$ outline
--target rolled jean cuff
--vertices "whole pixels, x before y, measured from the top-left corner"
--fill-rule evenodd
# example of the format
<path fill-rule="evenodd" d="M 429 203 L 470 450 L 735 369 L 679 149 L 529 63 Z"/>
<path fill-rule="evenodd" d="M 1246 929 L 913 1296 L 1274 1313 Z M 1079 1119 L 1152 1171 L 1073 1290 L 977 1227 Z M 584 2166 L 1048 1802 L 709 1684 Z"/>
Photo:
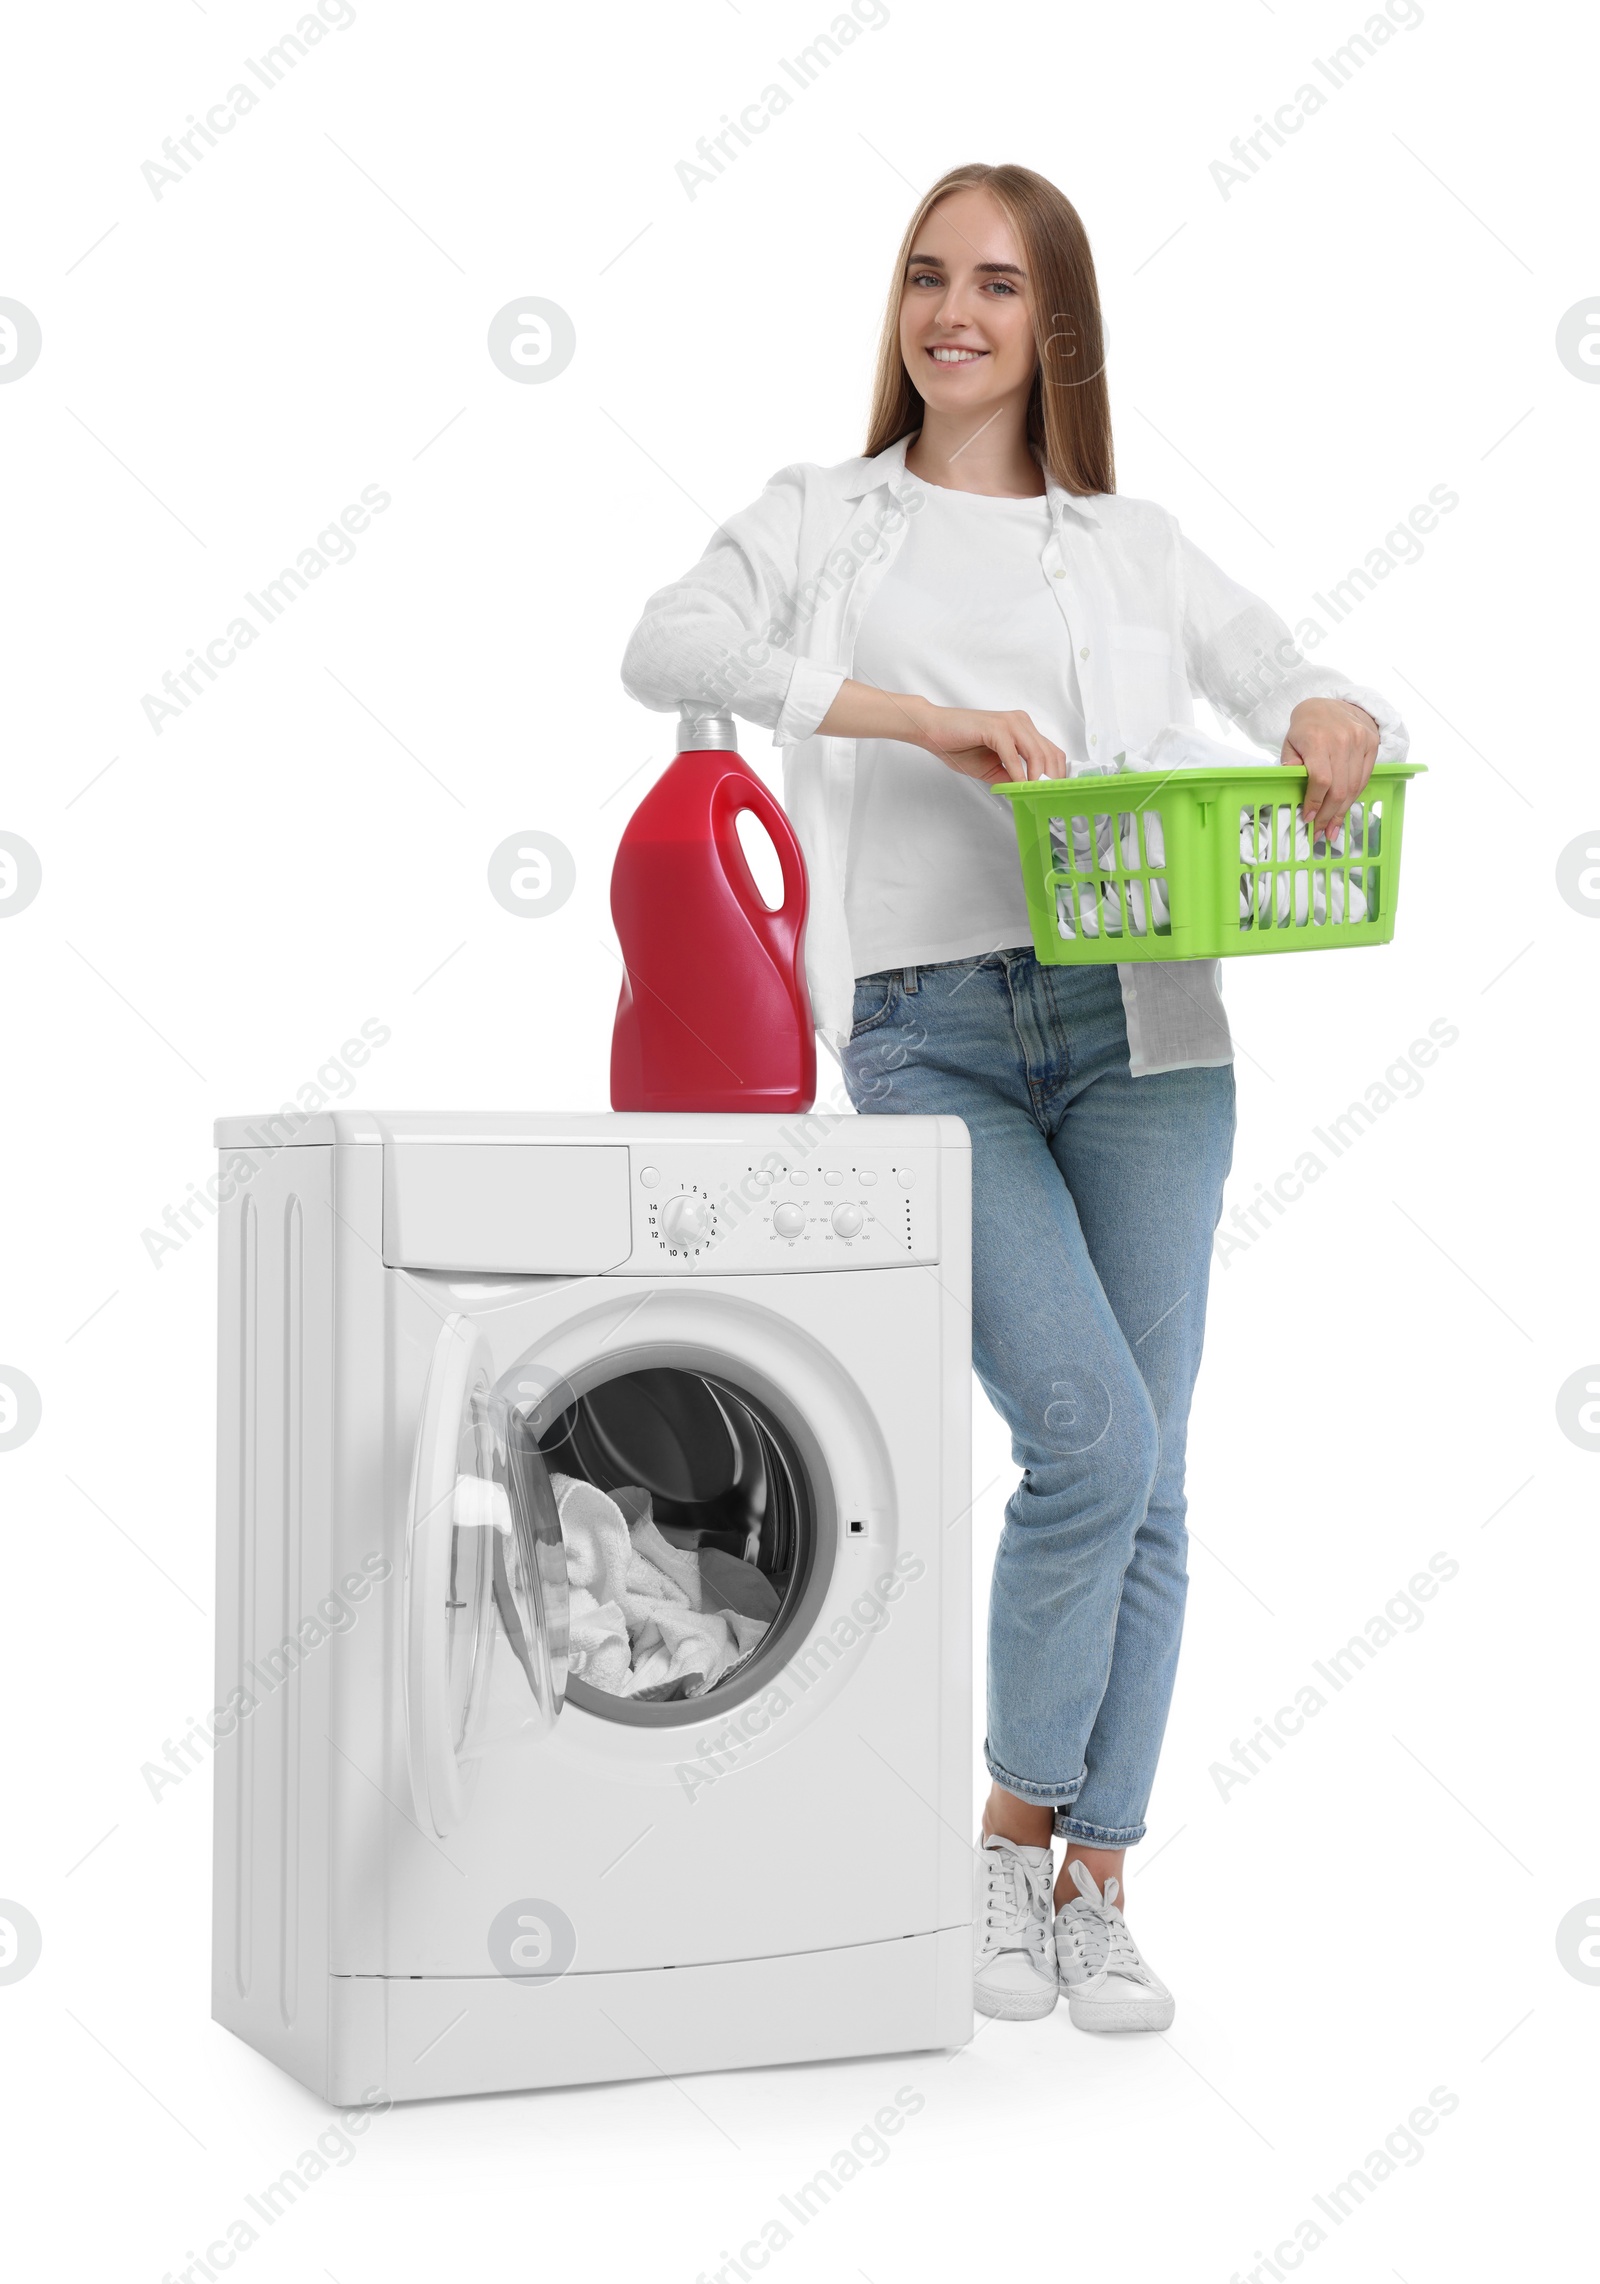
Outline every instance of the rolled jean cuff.
<path fill-rule="evenodd" d="M 992 1779 L 1005 1790 L 1032 1804 L 1049 1807 L 1059 1812 L 1077 1799 L 1087 1772 L 1081 1772 L 1077 1779 L 1064 1784 L 1042 1785 L 1011 1775 L 994 1757 L 985 1741 L 984 1759 Z"/>
<path fill-rule="evenodd" d="M 1146 1835 L 1147 1827 L 1144 1823 L 1127 1827 L 1110 1827 L 1095 1825 L 1067 1814 L 1064 1809 L 1058 1809 L 1054 1817 L 1053 1832 L 1056 1837 L 1075 1839 L 1092 1846 L 1110 1849 L 1118 1849 L 1138 1843 Z"/>

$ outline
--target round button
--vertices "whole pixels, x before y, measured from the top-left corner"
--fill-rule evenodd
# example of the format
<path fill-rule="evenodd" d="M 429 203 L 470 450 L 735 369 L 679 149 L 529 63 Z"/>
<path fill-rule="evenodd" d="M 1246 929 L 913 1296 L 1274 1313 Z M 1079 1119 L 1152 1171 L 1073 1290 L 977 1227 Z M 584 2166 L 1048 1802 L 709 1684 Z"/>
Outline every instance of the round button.
<path fill-rule="evenodd" d="M 648 1188 L 656 1186 L 660 1179 L 660 1170 L 651 1164 L 640 1168 L 639 1179 L 642 1185 Z"/>
<path fill-rule="evenodd" d="M 1081 646 L 1079 653 L 1080 659 L 1087 660 L 1090 655 L 1090 650 L 1088 646 Z"/>
<path fill-rule="evenodd" d="M 661 1228 L 667 1243 L 676 1248 L 686 1248 L 700 1244 L 710 1233 L 713 1221 L 712 1209 L 707 1199 L 691 1194 L 681 1193 L 666 1201 L 661 1211 Z"/>
<path fill-rule="evenodd" d="M 878 1180 L 878 1176 L 875 1171 L 868 1169 L 858 1171 L 858 1181 L 865 1186 L 874 1186 Z"/>
<path fill-rule="evenodd" d="M 796 1187 L 803 1187 L 808 1185 L 810 1177 L 807 1171 L 796 1169 L 791 1172 L 790 1179 L 791 1184 Z"/>
<path fill-rule="evenodd" d="M 897 1180 L 902 1188 L 908 1190 L 914 1186 L 916 1177 L 915 1170 L 910 1167 L 896 1168 Z"/>
<path fill-rule="evenodd" d="M 773 1217 L 773 1227 L 778 1235 L 785 1238 L 794 1238 L 803 1233 L 806 1223 L 806 1216 L 803 1208 L 797 1204 L 786 1202 L 776 1207 Z"/>
<path fill-rule="evenodd" d="M 852 1201 L 843 1201 L 833 1209 L 831 1218 L 832 1228 L 837 1235 L 847 1238 L 853 1237 L 860 1232 L 864 1224 L 864 1215 L 861 1207 Z"/>
<path fill-rule="evenodd" d="M 830 1169 L 825 1174 L 824 1178 L 826 1183 L 831 1186 L 837 1186 L 842 1184 L 844 1177 L 842 1171 L 835 1169 Z"/>

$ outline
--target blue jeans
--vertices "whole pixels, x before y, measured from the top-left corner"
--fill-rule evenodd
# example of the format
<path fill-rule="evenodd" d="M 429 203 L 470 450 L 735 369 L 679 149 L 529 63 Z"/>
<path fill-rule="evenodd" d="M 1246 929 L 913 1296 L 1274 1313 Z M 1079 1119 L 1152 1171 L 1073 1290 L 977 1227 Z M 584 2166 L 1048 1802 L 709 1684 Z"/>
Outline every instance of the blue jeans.
<path fill-rule="evenodd" d="M 859 1112 L 959 1115 L 971 1134 L 973 1231 L 972 1343 L 975 1371 L 1011 1434 L 1022 1477 L 1006 1508 L 990 1594 L 986 1762 L 995 1781 L 1022 1799 L 1052 1807 L 1056 1833 L 1108 1848 L 1140 1840 L 1174 1684 L 1187 1585 L 1184 1474 L 1187 1419 L 1202 1347 L 1212 1241 L 1234 1148 L 1235 1088 L 1231 1065 L 1133 1076 L 1116 967 L 1041 967 L 1031 949 L 1004 949 L 983 957 L 859 978 L 844 1081 Z"/>

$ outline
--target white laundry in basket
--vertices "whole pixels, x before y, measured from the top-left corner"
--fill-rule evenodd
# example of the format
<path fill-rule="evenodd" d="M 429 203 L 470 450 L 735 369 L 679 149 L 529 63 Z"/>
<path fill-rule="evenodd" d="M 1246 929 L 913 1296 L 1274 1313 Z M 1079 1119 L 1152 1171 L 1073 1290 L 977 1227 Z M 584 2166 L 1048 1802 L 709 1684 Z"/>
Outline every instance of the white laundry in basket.
<path fill-rule="evenodd" d="M 1310 828 L 1287 804 L 1275 804 L 1271 810 L 1241 820 L 1240 857 L 1252 864 L 1288 863 L 1292 849 L 1295 859 L 1304 860 L 1309 869 L 1296 869 L 1292 875 L 1294 920 L 1303 925 L 1309 908 L 1317 924 L 1325 923 L 1330 909 L 1334 922 L 1364 920 L 1368 909 L 1358 873 L 1350 873 L 1347 915 L 1345 875 L 1332 867 L 1319 867 L 1313 858 Z M 1264 921 L 1272 909 L 1278 925 L 1287 922 L 1290 914 L 1291 872 L 1263 870 L 1255 875 L 1255 916 Z M 1363 804 L 1354 803 L 1349 814 L 1349 837 L 1352 847 L 1360 846 Z M 1250 919 L 1252 906 L 1250 875 L 1244 874 L 1240 882 L 1240 919 Z M 1341 826 L 1328 839 L 1329 852 L 1342 858 L 1347 835 Z M 1276 817 L 1276 832 L 1268 820 Z"/>
<path fill-rule="evenodd" d="M 1363 920 L 1368 912 L 1359 872 L 1344 872 L 1315 870 L 1310 830 L 1292 802 L 1282 802 L 1240 822 L 1240 858 L 1250 864 L 1289 862 L 1291 850 L 1309 869 L 1278 875 L 1275 900 L 1269 871 L 1255 876 L 1255 917 L 1264 921 L 1273 905 L 1277 923 L 1288 922 L 1292 897 L 1295 921 L 1304 924 L 1309 910 L 1317 923 Z M 1169 723 L 1142 747 L 1128 750 L 1109 763 L 1091 763 L 1074 770 L 1074 777 L 1238 766 L 1239 751 L 1186 726 Z M 1160 813 L 1124 809 L 1093 819 L 1095 860 L 1102 871 L 1112 863 L 1114 842 L 1126 869 L 1166 864 Z M 1114 883 L 1103 883 L 1097 896 L 1093 883 L 1083 880 L 1057 888 L 1057 931 L 1065 938 L 1123 934 L 1122 896 Z M 1148 920 L 1144 882 L 1134 879 L 1121 884 L 1128 908 L 1128 933 L 1136 937 L 1170 928 L 1170 906 L 1164 881 L 1150 881 Z M 1090 868 L 1091 818 L 1079 816 L 1050 822 L 1053 863 L 1058 869 L 1084 873 Z M 1347 823 L 1327 838 L 1328 853 L 1339 858 L 1362 842 L 1363 804 L 1353 803 Z M 1240 874 L 1239 919 L 1252 919 L 1251 875 Z M 1276 835 L 1267 818 L 1276 816 Z"/>
<path fill-rule="evenodd" d="M 1052 859 L 1057 869 L 1086 874 L 1092 859 L 1102 871 L 1113 862 L 1113 843 L 1119 834 L 1117 813 L 1050 819 Z M 1097 896 L 1093 882 L 1078 881 L 1071 892 L 1064 885 L 1057 890 L 1058 929 L 1062 937 L 1116 935 L 1123 929 L 1116 888 L 1103 884 Z M 1121 812 L 1120 846 L 1123 864 L 1137 867 L 1141 862 L 1138 845 L 1139 815 L 1133 812 Z M 1116 774 L 1124 767 L 1157 766 L 1121 755 L 1113 762 L 1083 764 L 1071 772 L 1075 778 Z M 1127 883 L 1132 934 L 1145 934 L 1146 916 L 1143 883 Z M 1149 865 L 1166 863 L 1159 818 L 1151 814 L 1145 821 Z M 1151 883 L 1155 929 L 1166 929 L 1169 913 L 1164 887 L 1159 882 Z M 1076 894 L 1076 914 L 1070 900 Z M 1070 860 L 1067 835 L 1071 832 Z"/>

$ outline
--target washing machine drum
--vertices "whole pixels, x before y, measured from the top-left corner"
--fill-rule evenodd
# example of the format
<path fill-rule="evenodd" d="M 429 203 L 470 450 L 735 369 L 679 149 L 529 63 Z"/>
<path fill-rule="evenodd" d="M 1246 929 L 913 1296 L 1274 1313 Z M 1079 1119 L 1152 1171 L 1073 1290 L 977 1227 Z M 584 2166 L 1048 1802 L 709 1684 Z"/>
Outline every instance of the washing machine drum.
<path fill-rule="evenodd" d="M 729 1626 L 713 1688 L 768 1655 L 799 1597 L 811 1562 L 813 1523 L 805 1469 L 788 1431 L 761 1400 L 717 1374 L 656 1365 L 616 1374 L 581 1393 L 539 1437 L 539 1451 L 553 1476 L 592 1486 L 619 1507 L 641 1552 L 687 1589 L 700 1614 L 722 1612 Z M 596 1702 L 582 1685 L 641 1704 L 706 1694 L 705 1678 L 691 1649 L 673 1646 L 685 1623 L 672 1610 L 641 1637 L 629 1609 L 629 1635 L 648 1644 L 633 1670 L 621 1671 L 618 1645 L 584 1665 L 581 1620 L 575 1624 L 574 1676 L 580 1701 Z M 568 1494 L 561 1500 L 570 1564 L 585 1502 Z M 687 1669 L 682 1678 L 639 1680 L 675 1659 Z"/>

